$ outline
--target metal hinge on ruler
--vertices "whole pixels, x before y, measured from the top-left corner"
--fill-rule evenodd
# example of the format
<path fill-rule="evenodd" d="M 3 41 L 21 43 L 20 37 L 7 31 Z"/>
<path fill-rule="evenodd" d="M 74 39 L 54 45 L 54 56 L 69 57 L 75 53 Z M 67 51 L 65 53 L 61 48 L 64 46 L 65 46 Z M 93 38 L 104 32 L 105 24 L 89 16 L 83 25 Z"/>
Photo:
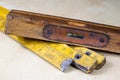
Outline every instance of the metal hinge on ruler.
<path fill-rule="evenodd" d="M 93 71 L 94 69 L 98 69 L 103 66 L 104 62 L 105 64 L 106 58 L 104 56 L 97 53 L 93 51 L 83 47 L 71 46 L 65 45 L 67 44 L 54 43 L 42 41 L 33 39 L 25 38 L 13 35 L 9 35 L 10 37 L 18 42 L 27 48 L 35 53 L 39 56 L 47 61 L 59 69 L 59 70 L 64 71 L 68 66 L 72 65 L 72 66 L 77 68 L 85 72 L 85 73 L 89 73 Z M 0 31 L 4 32 L 5 26 L 6 17 L 9 12 L 10 11 L 2 7 L 0 7 Z"/>

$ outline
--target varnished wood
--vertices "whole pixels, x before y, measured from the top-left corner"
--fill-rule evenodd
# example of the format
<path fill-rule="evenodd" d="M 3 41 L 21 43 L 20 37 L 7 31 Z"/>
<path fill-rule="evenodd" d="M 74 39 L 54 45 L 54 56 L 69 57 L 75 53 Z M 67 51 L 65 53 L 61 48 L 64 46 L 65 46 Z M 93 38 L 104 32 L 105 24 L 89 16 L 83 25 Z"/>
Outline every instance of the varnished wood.
<path fill-rule="evenodd" d="M 8 15 L 7 18 L 6 27 L 6 31 L 4 31 L 8 34 L 12 34 L 25 37 L 37 39 L 51 41 L 64 43 L 73 45 L 84 46 L 90 48 L 101 50 L 113 52 L 118 53 L 120 53 L 120 29 L 119 27 L 107 25 L 101 24 L 90 22 L 79 20 L 72 19 L 60 17 L 48 15 L 42 14 L 33 13 L 29 12 L 16 10 L 12 10 Z M 107 35 L 109 40 L 108 41 L 107 45 L 101 47 L 93 46 L 92 46 L 85 44 L 80 45 L 75 43 L 67 42 L 66 40 L 66 42 L 58 40 L 52 40 L 48 38 L 45 37 L 43 33 L 43 31 L 46 25 L 49 25 L 47 24 L 51 24 L 53 25 L 69 27 L 69 28 L 81 30 L 86 31 L 94 32 Z M 95 41 L 96 45 L 98 44 Z M 62 36 L 62 35 L 63 34 L 59 35 Z"/>

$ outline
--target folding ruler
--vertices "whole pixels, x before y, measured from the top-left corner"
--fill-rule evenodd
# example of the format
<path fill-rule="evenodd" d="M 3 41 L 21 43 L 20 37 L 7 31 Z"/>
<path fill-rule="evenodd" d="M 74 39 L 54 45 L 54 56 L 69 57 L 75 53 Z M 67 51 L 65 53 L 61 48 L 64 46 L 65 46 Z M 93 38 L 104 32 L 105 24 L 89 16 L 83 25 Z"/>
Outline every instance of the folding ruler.
<path fill-rule="evenodd" d="M 104 56 L 93 51 L 83 47 L 69 46 L 65 44 L 57 43 L 48 42 L 44 41 L 38 40 L 27 38 L 22 37 L 13 35 L 7 35 L 9 36 L 13 39 L 20 43 L 22 45 L 36 54 L 53 65 L 60 70 L 63 71 L 68 68 L 68 66 L 72 65 L 74 67 L 78 69 L 84 71 L 82 72 L 88 73 L 92 72 L 94 69 L 98 69 L 102 67 L 105 63 L 106 62 L 106 58 Z M 6 9 L 1 6 L 0 7 L 0 31 L 4 33 L 6 20 L 6 17 L 9 12 L 10 11 Z"/>

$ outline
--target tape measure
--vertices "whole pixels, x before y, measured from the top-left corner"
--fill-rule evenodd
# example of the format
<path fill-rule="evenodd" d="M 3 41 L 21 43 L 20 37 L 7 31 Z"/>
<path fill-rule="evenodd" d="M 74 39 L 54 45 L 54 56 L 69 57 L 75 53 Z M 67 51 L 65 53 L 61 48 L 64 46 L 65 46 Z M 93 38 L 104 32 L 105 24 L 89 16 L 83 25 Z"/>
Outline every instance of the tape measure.
<path fill-rule="evenodd" d="M 24 46 L 28 49 L 32 51 L 39 56 L 50 63 L 51 64 L 53 65 L 60 70 L 63 71 L 68 68 L 68 66 L 72 65 L 74 67 L 81 70 L 86 73 L 90 73 L 91 72 L 95 69 L 98 69 L 103 66 L 106 60 L 104 56 L 93 51 L 83 47 L 71 46 L 65 45 L 67 44 L 55 43 L 48 42 L 32 39 L 21 37 L 20 37 L 13 35 L 9 35 L 10 37 L 18 42 Z M 9 12 L 10 11 L 6 9 L 1 6 L 0 7 L 0 31 L 4 32 L 5 26 L 6 17 Z"/>

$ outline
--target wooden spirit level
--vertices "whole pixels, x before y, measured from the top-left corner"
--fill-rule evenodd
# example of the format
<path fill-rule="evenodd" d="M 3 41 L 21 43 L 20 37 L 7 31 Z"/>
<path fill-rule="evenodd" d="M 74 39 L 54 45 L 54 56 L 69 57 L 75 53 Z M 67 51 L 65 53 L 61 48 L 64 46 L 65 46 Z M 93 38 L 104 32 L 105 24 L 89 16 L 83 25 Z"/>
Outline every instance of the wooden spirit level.
<path fill-rule="evenodd" d="M 90 22 L 78 20 L 66 18 L 54 16 L 47 15 L 43 14 L 39 14 L 30 12 L 16 10 L 12 10 L 7 16 L 6 29 L 5 33 L 10 34 L 12 34 L 25 37 L 37 39 L 50 41 L 63 43 L 67 44 L 74 45 L 82 46 L 95 49 L 107 51 L 118 53 L 120 53 L 120 40 L 119 36 L 120 32 L 120 28 L 118 27 L 101 24 Z"/>

